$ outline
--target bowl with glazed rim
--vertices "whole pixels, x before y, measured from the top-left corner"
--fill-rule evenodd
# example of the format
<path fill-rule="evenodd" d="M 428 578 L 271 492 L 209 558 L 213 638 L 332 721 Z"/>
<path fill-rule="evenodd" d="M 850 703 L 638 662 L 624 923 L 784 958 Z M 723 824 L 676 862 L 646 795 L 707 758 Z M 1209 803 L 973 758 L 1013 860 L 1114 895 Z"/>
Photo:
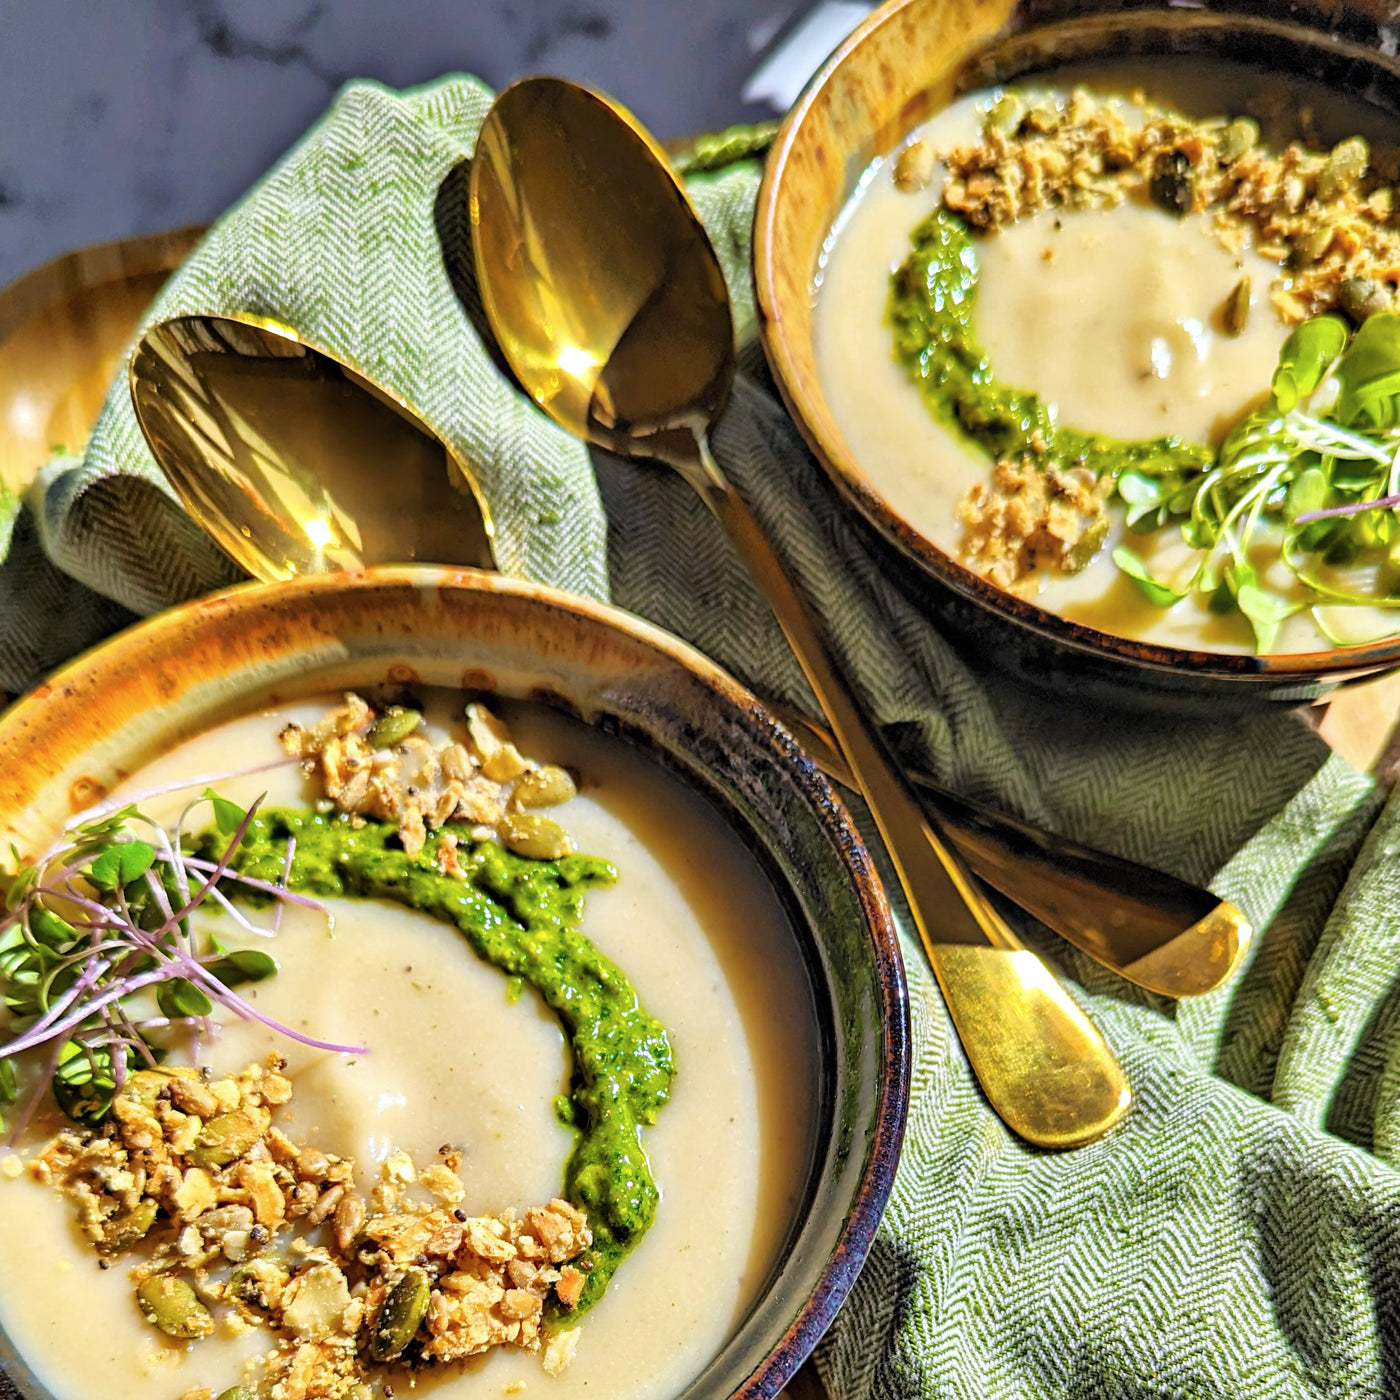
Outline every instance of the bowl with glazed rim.
<path fill-rule="evenodd" d="M 1103 4 L 1101 0 L 890 0 L 859 26 L 818 72 L 784 122 L 766 167 L 755 216 L 754 263 L 761 339 L 781 394 L 814 454 L 867 530 L 873 548 L 910 593 L 979 656 L 1041 686 L 1121 704 L 1174 707 L 1309 699 L 1340 683 L 1369 678 L 1400 667 L 1400 636 L 1316 652 L 1262 656 L 1181 648 L 1134 640 L 1067 620 L 990 582 L 952 557 L 900 513 L 867 474 L 832 413 L 818 373 L 814 308 L 816 279 L 829 231 L 871 160 L 894 149 L 910 131 L 967 92 L 1094 60 L 1174 55 L 1223 57 L 1323 83 L 1394 118 L 1400 116 L 1400 62 L 1381 7 L 1337 5 L 1315 11 L 1230 0 L 1175 7 Z"/>
<path fill-rule="evenodd" d="M 785 1244 L 746 1314 L 737 1319 L 727 1342 L 682 1394 L 689 1399 L 774 1396 L 807 1356 L 848 1292 L 869 1249 L 891 1185 L 904 1126 L 908 1088 L 908 1004 L 896 935 L 873 865 L 838 798 L 781 725 L 740 685 L 687 645 L 629 614 L 558 591 L 484 572 L 413 566 L 307 577 L 286 584 L 240 586 L 139 623 L 66 667 L 0 716 L 0 825 L 22 853 L 41 849 L 64 821 L 163 752 L 227 720 L 314 695 L 374 684 L 441 686 L 550 706 L 637 749 L 692 789 L 749 845 L 786 912 L 794 937 L 775 935 L 773 955 L 799 959 L 815 1029 L 812 1145 Z M 42 1400 L 46 1393 L 0 1333 L 0 1396 Z"/>

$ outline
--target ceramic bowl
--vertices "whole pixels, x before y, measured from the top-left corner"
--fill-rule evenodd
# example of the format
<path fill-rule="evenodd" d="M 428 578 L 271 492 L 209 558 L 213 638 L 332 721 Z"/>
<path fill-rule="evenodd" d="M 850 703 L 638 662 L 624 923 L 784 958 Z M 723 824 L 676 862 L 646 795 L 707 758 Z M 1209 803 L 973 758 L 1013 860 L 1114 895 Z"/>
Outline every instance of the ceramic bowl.
<path fill-rule="evenodd" d="M 813 287 L 824 240 L 860 174 L 874 157 L 893 148 L 909 130 L 964 92 L 1080 60 L 1161 53 L 1196 53 L 1242 60 L 1320 80 L 1392 113 L 1400 113 L 1400 61 L 1368 10 L 1329 5 L 1329 31 L 1284 21 L 1282 5 L 1199 3 L 1171 8 L 1017 0 L 891 0 L 858 28 L 818 73 L 784 123 L 770 158 L 758 200 L 754 252 L 761 335 L 775 378 L 802 433 L 836 485 L 872 529 L 894 573 L 980 654 L 1028 679 L 1062 691 L 1153 703 L 1308 698 L 1341 681 L 1366 677 L 1400 666 L 1400 638 L 1307 654 L 1260 656 L 1188 650 L 1134 641 L 1068 621 L 1002 590 L 954 560 L 899 514 L 866 476 L 825 401 L 817 369 L 813 329 Z"/>
<path fill-rule="evenodd" d="M 41 847 L 58 824 L 164 750 L 218 723 L 273 703 L 380 681 L 442 685 L 537 700 L 627 740 L 700 791 L 756 852 L 790 912 L 795 938 L 774 939 L 773 955 L 803 960 L 819 1034 L 818 1123 L 804 1197 L 782 1258 L 725 1348 L 684 1393 L 687 1400 L 774 1396 L 806 1357 L 852 1285 L 872 1242 L 892 1181 L 903 1129 L 908 1089 L 908 1007 L 896 935 L 871 861 L 837 797 L 787 733 L 755 699 L 700 654 L 638 618 L 545 588 L 475 571 L 405 568 L 311 577 L 288 584 L 241 586 L 137 625 L 70 665 L 0 717 L 0 835 L 23 850 Z M 0 1336 L 0 1395 L 36 1400 L 42 1393 Z"/>

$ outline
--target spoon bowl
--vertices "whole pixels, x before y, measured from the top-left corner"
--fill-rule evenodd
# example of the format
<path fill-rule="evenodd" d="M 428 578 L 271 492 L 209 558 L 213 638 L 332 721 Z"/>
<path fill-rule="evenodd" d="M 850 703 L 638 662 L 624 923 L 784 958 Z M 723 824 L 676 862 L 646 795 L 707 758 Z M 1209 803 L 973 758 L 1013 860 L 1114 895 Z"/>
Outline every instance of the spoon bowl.
<path fill-rule="evenodd" d="M 155 325 L 142 336 L 130 363 L 129 380 L 136 417 L 154 455 L 191 514 L 238 564 L 263 582 L 377 564 L 423 562 L 493 568 L 491 515 L 465 461 L 400 400 L 356 368 L 304 339 L 291 328 L 261 317 L 181 316 Z"/>
<path fill-rule="evenodd" d="M 517 83 L 501 94 L 482 130 L 473 164 L 472 209 L 502 210 L 504 217 L 474 218 L 477 263 L 493 273 L 481 286 L 493 328 L 510 327 L 505 352 L 520 380 L 542 409 L 576 435 L 627 457 L 656 457 L 677 432 L 689 438 L 706 431 L 726 403 L 734 371 L 733 329 L 727 288 L 711 244 L 655 142 L 610 100 L 575 84 L 542 78 Z M 619 124 L 632 139 L 618 140 Z M 605 150 L 602 162 L 586 154 Z"/>

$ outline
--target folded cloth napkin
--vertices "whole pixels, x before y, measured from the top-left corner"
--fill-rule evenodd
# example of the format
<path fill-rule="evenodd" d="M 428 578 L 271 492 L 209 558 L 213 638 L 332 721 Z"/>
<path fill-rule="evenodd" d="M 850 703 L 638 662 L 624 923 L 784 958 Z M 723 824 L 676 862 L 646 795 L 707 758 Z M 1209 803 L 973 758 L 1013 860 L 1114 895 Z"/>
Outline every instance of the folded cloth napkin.
<path fill-rule="evenodd" d="M 1297 716 L 1280 710 L 1202 720 L 1113 715 L 1033 693 L 968 664 L 885 576 L 760 377 L 741 376 L 714 449 L 830 625 L 845 663 L 903 757 L 957 789 L 1047 827 L 1205 884 L 1238 902 L 1261 931 L 1248 964 L 1227 988 L 1178 1004 L 1137 991 L 1031 925 L 1025 935 L 1062 970 L 1121 1056 L 1137 1093 L 1134 1111 L 1106 1140 L 1067 1155 L 1034 1152 L 1010 1137 L 979 1095 L 916 941 L 903 939 L 915 1020 L 913 1096 L 905 1151 L 874 1253 L 818 1357 L 832 1397 L 1151 1397 L 1352 1397 L 1400 1395 L 1400 817 Z M 761 692 L 813 711 L 812 700 L 771 616 L 700 502 L 672 475 L 589 453 L 540 415 L 495 367 L 447 270 L 465 247 L 464 168 L 491 94 L 469 77 L 399 94 L 363 81 L 346 87 L 322 121 L 208 236 L 149 313 L 248 311 L 270 315 L 343 352 L 414 405 L 470 462 L 492 504 L 502 569 L 615 601 L 688 638 Z M 230 579 L 234 572 L 177 507 L 145 449 L 119 379 L 83 458 L 54 462 L 33 491 L 15 541 L 100 599 L 143 614 Z M 741 341 L 753 334 L 748 242 L 758 170 L 744 163 L 690 182 L 729 276 Z M 26 677 L 55 658 L 25 648 L 23 571 L 0 603 L 5 664 Z M 90 608 L 77 646 L 114 619 Z"/>

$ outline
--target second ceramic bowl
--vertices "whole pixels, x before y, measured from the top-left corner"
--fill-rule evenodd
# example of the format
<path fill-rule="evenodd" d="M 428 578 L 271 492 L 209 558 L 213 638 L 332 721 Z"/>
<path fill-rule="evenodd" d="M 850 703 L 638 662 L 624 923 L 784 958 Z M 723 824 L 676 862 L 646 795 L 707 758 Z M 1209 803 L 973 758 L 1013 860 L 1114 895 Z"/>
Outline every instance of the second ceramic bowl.
<path fill-rule="evenodd" d="M 831 412 L 818 373 L 813 312 L 814 276 L 834 221 L 869 163 L 961 93 L 1076 62 L 1165 54 L 1222 56 L 1321 81 L 1393 114 L 1400 113 L 1400 61 L 1382 52 L 1381 33 L 1362 7 L 1331 7 L 1327 32 L 1259 12 L 1267 7 L 1215 3 L 1169 8 L 1017 0 L 892 0 L 859 26 L 819 72 L 785 121 L 768 163 L 756 210 L 754 259 L 762 338 L 774 375 L 799 427 L 832 479 L 870 528 L 892 571 L 979 654 L 1039 686 L 1120 703 L 1195 707 L 1265 699 L 1297 702 L 1348 680 L 1370 677 L 1400 666 L 1400 637 L 1316 653 L 1262 656 L 1191 650 L 1139 642 L 1065 620 L 996 586 L 952 558 L 895 509 L 865 472 Z"/>

